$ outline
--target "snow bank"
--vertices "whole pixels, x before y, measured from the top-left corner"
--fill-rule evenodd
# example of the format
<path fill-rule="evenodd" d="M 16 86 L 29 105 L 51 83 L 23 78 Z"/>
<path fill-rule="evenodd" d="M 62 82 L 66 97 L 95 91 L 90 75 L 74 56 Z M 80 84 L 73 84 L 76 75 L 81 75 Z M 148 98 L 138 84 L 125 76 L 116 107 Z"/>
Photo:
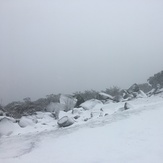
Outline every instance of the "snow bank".
<path fill-rule="evenodd" d="M 9 119 L 5 117 L 4 118 L 0 120 L 0 137 L 4 135 L 7 136 L 11 135 L 15 129 L 17 126 L 18 128 L 18 125 L 13 123 L 14 122 Z"/>

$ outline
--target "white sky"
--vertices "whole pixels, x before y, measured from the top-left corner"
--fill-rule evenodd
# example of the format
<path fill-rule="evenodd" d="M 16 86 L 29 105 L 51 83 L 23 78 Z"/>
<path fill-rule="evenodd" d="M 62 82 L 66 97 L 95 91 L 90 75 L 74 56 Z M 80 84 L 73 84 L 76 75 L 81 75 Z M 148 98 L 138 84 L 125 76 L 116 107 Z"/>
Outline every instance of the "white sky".
<path fill-rule="evenodd" d="M 5 104 L 14 100 L 21 100 L 26 97 L 30 97 L 34 100 L 43 97 L 48 94 L 68 93 L 72 93 L 76 91 L 80 91 L 93 89 L 98 90 L 103 90 L 111 86 L 116 85 L 122 88 L 127 88 L 134 83 L 141 83 L 146 82 L 147 78 L 163 69 L 163 0 L 99 0 L 12 0 L 0 0 L 0 95 L 1 103 Z"/>

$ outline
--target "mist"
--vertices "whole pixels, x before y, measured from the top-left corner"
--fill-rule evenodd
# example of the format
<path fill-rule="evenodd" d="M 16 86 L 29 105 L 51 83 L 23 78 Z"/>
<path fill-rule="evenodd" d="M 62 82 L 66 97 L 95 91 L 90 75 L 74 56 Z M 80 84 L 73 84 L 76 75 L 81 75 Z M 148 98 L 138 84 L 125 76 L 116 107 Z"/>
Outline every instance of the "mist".
<path fill-rule="evenodd" d="M 143 83 L 147 81 L 148 77 L 162 70 L 163 70 L 163 7 L 163 1 L 159 0 L 151 1 L 147 0 L 139 1 L 131 1 L 127 0 L 121 1 L 104 0 L 100 1 L 96 0 L 73 0 L 69 1 L 63 0 L 61 1 L 53 0 L 16 0 L 12 1 L 8 0 L 1 0 L 0 3 L 0 95 L 1 103 L 5 104 L 17 100 L 21 100 L 26 97 L 31 97 L 32 100 L 43 97 L 49 94 L 68 93 L 93 89 L 98 91 L 113 86 L 117 86 L 123 88 L 127 88 L 134 83 Z"/>

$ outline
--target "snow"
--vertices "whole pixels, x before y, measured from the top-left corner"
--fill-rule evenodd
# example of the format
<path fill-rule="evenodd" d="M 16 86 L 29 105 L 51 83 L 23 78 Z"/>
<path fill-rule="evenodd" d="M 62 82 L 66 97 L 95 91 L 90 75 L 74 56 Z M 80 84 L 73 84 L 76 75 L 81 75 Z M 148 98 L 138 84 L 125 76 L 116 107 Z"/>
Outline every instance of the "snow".
<path fill-rule="evenodd" d="M 18 125 L 13 123 L 15 122 L 12 121 L 12 120 L 5 117 L 1 119 L 0 122 L 0 137 L 3 136 L 8 136 L 12 134 L 17 127 L 18 129 Z"/>
<path fill-rule="evenodd" d="M 0 137 L 0 162 L 5 163 L 29 163 L 34 162 L 45 163 L 53 163 L 51 162 L 60 163 L 114 163 L 163 163 L 163 117 L 162 119 L 163 111 L 163 94 L 152 96 L 152 97 L 137 99 L 128 102 L 132 107 L 127 110 L 121 110 L 120 108 L 124 107 L 125 102 L 105 104 L 99 104 L 99 103 L 89 110 L 84 110 L 80 109 L 80 112 L 75 111 L 74 115 L 70 111 L 66 114 L 70 117 L 71 116 L 79 115 L 80 117 L 74 124 L 66 128 L 59 128 L 57 125 L 57 121 L 53 118 L 51 113 L 44 113 L 38 112 L 36 116 L 39 122 L 33 126 L 28 126 L 24 128 L 20 128 L 20 127 L 9 136 L 4 136 Z M 84 117 L 89 117 L 88 121 L 83 121 Z M 91 113 L 95 115 L 91 118 Z M 63 112 L 61 117 L 64 116 Z M 107 113 L 107 116 L 103 116 Z"/>

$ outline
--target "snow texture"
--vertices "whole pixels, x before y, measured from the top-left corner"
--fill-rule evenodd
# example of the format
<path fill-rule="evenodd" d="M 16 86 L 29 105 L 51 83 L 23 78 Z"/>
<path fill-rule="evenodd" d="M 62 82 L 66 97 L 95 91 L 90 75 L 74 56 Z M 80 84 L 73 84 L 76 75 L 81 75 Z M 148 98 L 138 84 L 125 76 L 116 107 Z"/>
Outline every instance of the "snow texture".
<path fill-rule="evenodd" d="M 129 101 L 130 109 L 125 110 L 121 110 L 124 106 L 124 102 L 104 104 L 98 103 L 93 107 L 89 102 L 87 106 L 91 106 L 91 109 L 87 110 L 82 110 L 81 107 L 78 113 L 75 108 L 74 114 L 70 111 L 66 113 L 68 117 L 72 117 L 78 115 L 80 116 L 73 125 L 65 128 L 59 128 L 57 124 L 57 120 L 55 120 L 51 113 L 46 113 L 38 112 L 36 116 L 38 123 L 34 125 L 23 128 L 17 127 L 9 136 L 5 135 L 1 136 L 0 141 L 0 162 L 5 163 L 34 163 L 32 162 L 47 163 L 102 163 L 163 163 L 163 117 L 162 119 L 163 112 L 163 94 L 159 94 L 148 98 L 140 98 Z M 8 126 L 8 121 L 2 123 L 7 124 Z M 84 121 L 87 116 L 88 121 Z M 17 124 L 12 122 L 11 124 Z M 62 117 L 66 115 L 62 115 Z"/>

